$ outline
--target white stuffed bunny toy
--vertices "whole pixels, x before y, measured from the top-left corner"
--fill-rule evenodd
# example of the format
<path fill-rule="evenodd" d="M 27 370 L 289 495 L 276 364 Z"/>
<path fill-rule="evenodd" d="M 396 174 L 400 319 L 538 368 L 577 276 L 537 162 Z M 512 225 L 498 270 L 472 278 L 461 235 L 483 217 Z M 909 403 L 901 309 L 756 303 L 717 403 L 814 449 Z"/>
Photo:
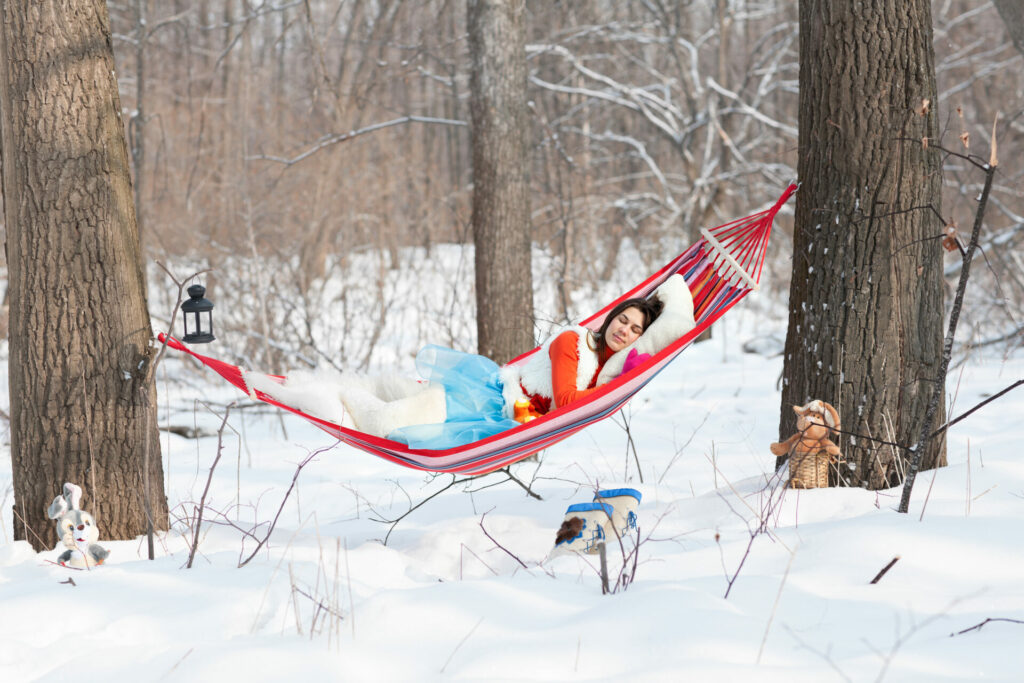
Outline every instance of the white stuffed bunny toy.
<path fill-rule="evenodd" d="M 103 564 L 110 552 L 98 544 L 99 532 L 95 520 L 91 514 L 80 509 L 79 505 L 82 495 L 82 489 L 74 484 L 65 482 L 63 496 L 56 497 L 47 510 L 49 518 L 57 520 L 57 534 L 66 549 L 57 559 L 59 565 L 76 568 L 87 568 Z"/>

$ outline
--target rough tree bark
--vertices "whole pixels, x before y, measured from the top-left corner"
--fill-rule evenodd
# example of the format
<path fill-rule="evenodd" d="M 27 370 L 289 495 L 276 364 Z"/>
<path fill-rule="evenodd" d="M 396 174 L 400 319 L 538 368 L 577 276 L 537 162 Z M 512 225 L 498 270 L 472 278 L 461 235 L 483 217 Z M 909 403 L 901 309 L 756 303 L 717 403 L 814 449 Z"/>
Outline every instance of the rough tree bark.
<path fill-rule="evenodd" d="M 28 3 L 0 0 L 0 106 L 2 122 L 3 188 L 11 300 L 9 379 L 16 538 L 28 540 L 37 550 L 52 547 L 56 536 L 44 510 L 68 480 L 84 488 L 83 506 L 98 516 L 102 538 L 129 539 L 147 529 L 142 482 L 143 445 L 147 439 L 152 453 L 149 475 L 155 527 L 166 528 L 167 510 L 155 418 L 155 392 L 152 383 L 142 381 L 151 355 L 151 333 L 129 171 L 129 162 L 114 65 L 107 8 L 104 0 L 39 0 Z"/>
<path fill-rule="evenodd" d="M 942 226 L 928 206 L 938 209 L 940 200 L 939 157 L 920 142 L 936 135 L 935 83 L 930 4 L 928 0 L 887 0 L 859 5 L 818 0 L 800 1 L 799 177 L 803 185 L 797 196 L 789 322 L 785 352 L 780 434 L 788 437 L 796 427 L 791 406 L 815 397 L 832 403 L 840 412 L 845 432 L 839 446 L 853 467 L 841 471 L 845 483 L 879 489 L 900 483 L 905 464 L 897 449 L 870 438 L 909 445 L 916 440 L 941 360 L 943 308 L 942 257 L 938 239 Z M 945 465 L 945 441 L 938 439 L 929 445 L 922 461 L 927 468 Z"/>
<path fill-rule="evenodd" d="M 529 210 L 527 155 L 528 146 L 527 85 L 525 46 L 525 0 L 469 0 L 467 18 L 471 64 L 470 97 L 473 181 L 472 218 L 475 246 L 478 352 L 502 364 L 534 345 L 531 258 L 531 226 Z"/>
<path fill-rule="evenodd" d="M 992 0 L 993 4 L 1002 18 L 1010 37 L 1018 51 L 1024 54 L 1024 4 L 1019 0 Z"/>
<path fill-rule="evenodd" d="M 147 24 L 147 0 L 135 0 L 134 52 L 135 58 L 135 103 L 134 112 L 129 120 L 129 127 L 132 164 L 134 173 L 133 181 L 134 201 L 137 229 L 140 235 L 144 234 L 144 208 L 143 201 L 146 184 L 146 149 L 145 145 L 146 107 L 146 58 L 149 28 Z"/>

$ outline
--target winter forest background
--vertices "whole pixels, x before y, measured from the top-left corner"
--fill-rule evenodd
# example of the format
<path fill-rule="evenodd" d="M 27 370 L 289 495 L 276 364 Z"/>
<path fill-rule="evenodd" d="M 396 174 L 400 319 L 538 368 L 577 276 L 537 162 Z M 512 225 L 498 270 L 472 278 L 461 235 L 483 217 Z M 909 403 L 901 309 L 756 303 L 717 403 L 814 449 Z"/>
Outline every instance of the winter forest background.
<path fill-rule="evenodd" d="M 1021 390 L 1008 393 L 948 432 L 948 466 L 922 473 L 910 515 L 895 514 L 903 472 L 894 446 L 877 476 L 833 473 L 834 489 L 796 492 L 781 486 L 766 445 L 788 432 L 787 329 L 797 262 L 826 243 L 795 223 L 795 199 L 777 218 L 759 290 L 618 414 L 516 468 L 472 481 L 405 470 L 343 446 L 298 420 L 249 401 L 177 353 L 166 356 L 154 381 L 167 524 L 157 523 L 156 561 L 148 562 L 145 538 L 111 541 L 103 525 L 121 501 L 85 499 L 100 515 L 101 543 L 114 551 L 109 564 L 91 573 L 53 567 L 52 536 L 26 544 L 18 527 L 11 404 L 4 402 L 0 489 L 0 634 L 0 679 L 275 679 L 313 675 L 344 679 L 705 680 L 1017 680 L 1024 665 L 1017 644 L 1024 619 L 1020 590 L 1024 469 L 1019 458 Z M 215 308 L 216 343 L 197 351 L 268 373 L 315 368 L 413 372 L 413 354 L 426 342 L 477 350 L 468 3 L 444 0 L 129 0 L 107 3 L 149 313 L 155 331 L 168 329 L 179 292 L 174 280 L 199 271 Z M 525 14 L 533 340 L 596 310 L 698 239 L 698 231 L 768 207 L 798 175 L 804 138 L 851 130 L 843 120 L 799 130 L 801 74 L 800 8 L 841 6 L 812 0 L 625 0 L 582 2 L 527 1 Z M 987 175 L 959 154 L 984 162 L 998 139 L 998 157 L 936 426 L 1021 381 L 1024 352 L 1024 14 L 1017 0 L 935 0 L 930 3 L 936 84 L 934 101 L 912 103 L 889 138 L 912 150 L 949 149 L 926 180 L 940 184 L 925 238 L 894 245 L 894 253 L 954 235 L 966 246 Z M 636 553 L 612 558 L 617 595 L 602 597 L 592 562 L 546 556 L 564 509 L 605 485 L 636 486 L 644 495 Z M 51 376 L 58 397 L 37 410 L 67 413 L 73 434 L 45 439 L 47 452 L 92 451 L 104 412 L 84 397 L 74 355 Z M 942 255 L 942 332 L 964 260 L 955 246 Z M 843 99 L 848 112 L 872 109 L 891 83 L 883 79 Z M 2 261 L 5 294 L 0 326 L 4 385 L 8 384 L 9 263 Z M 59 645 L 70 638 L 107 657 L 101 675 Z M 868 41 L 851 69 L 873 69 L 876 43 Z M 37 495 L 48 500 L 59 491 L 57 467 Z M 925 145 L 908 134 L 924 119 L 934 126 Z M 116 318 L 105 297 L 90 303 L 98 319 Z M 886 414 L 887 438 L 905 440 L 905 430 Z M 145 427 L 124 440 L 135 453 L 148 437 Z M 144 469 L 134 462 L 119 491 Z M 872 41 L 892 38 L 881 24 Z"/>
<path fill-rule="evenodd" d="M 140 230 L 148 258 L 214 269 L 208 284 L 226 344 L 260 368 L 295 364 L 297 354 L 327 357 L 345 367 L 366 367 L 373 355 L 372 341 L 359 347 L 319 333 L 318 326 L 359 324 L 388 329 L 396 293 L 389 288 L 389 272 L 423 266 L 433 245 L 469 242 L 470 183 L 465 10 L 461 2 L 146 2 L 110 3 L 119 80 L 133 164 Z M 535 244 L 550 256 L 554 278 L 537 273 L 536 287 L 553 289 L 553 304 L 537 313 L 543 321 L 563 322 L 590 311 L 573 298 L 610 280 L 622 248 L 636 248 L 648 273 L 695 239 L 696 229 L 742 216 L 772 200 L 796 177 L 797 19 L 795 2 L 617 2 L 528 2 L 527 30 L 531 127 L 531 206 Z M 996 114 L 1002 166 L 989 216 L 985 265 L 975 277 L 1000 279 L 1003 296 L 987 296 L 988 286 L 972 287 L 971 331 L 960 339 L 983 344 L 1019 330 L 1024 289 L 1017 249 L 1022 232 L 1020 55 L 991 1 L 933 2 L 942 143 L 953 148 L 964 133 L 983 156 Z M 473 350 L 471 272 L 446 291 L 414 293 L 439 312 L 436 327 L 409 333 L 408 350 L 429 339 Z M 951 162 L 943 171 L 943 214 L 966 230 L 970 227 L 982 178 Z M 767 300 L 783 300 L 789 286 L 792 227 L 783 216 L 770 248 Z M 353 255 L 374 252 L 377 265 L 371 274 L 359 269 L 340 293 L 324 290 L 327 278 L 351 273 Z M 153 287 L 153 316 L 167 316 L 170 287 Z M 427 250 L 410 261 L 399 248 L 411 246 Z"/>

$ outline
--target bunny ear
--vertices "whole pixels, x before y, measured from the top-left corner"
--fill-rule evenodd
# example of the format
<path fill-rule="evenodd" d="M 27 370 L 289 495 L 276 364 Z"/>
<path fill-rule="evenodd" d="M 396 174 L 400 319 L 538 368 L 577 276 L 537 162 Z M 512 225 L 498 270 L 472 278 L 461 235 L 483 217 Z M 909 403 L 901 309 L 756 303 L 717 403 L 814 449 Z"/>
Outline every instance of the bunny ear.
<path fill-rule="evenodd" d="M 64 497 L 58 495 L 52 502 L 48 508 L 47 513 L 50 519 L 56 519 L 62 516 L 68 509 L 68 504 Z"/>
<path fill-rule="evenodd" d="M 825 414 L 825 409 L 822 401 L 818 399 L 814 399 L 807 403 L 803 408 L 804 412 L 819 413 Z"/>
<path fill-rule="evenodd" d="M 70 482 L 64 483 L 64 496 L 70 506 L 70 509 L 80 509 L 80 501 L 82 497 L 82 488 Z"/>
<path fill-rule="evenodd" d="M 825 410 L 825 415 L 826 425 L 837 431 L 841 429 L 840 422 L 840 418 L 838 412 L 831 404 L 825 402 L 821 402 Z"/>

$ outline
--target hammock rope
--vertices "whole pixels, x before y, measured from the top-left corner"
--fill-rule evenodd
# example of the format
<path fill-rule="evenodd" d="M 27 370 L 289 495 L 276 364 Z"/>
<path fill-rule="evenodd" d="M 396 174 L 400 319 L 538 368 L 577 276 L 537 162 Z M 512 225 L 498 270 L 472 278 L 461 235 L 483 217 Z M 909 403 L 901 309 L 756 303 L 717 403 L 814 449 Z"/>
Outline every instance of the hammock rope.
<path fill-rule="evenodd" d="M 239 367 L 196 353 L 172 337 L 160 336 L 169 346 L 192 356 L 244 392 L 262 401 L 301 416 L 346 444 L 400 465 L 418 470 L 479 475 L 494 471 L 534 454 L 613 414 L 727 311 L 750 292 L 757 289 L 763 269 L 767 244 L 775 216 L 796 190 L 797 185 L 790 185 L 770 209 L 700 232 L 703 238 L 645 280 L 582 322 L 583 326 L 596 330 L 613 307 L 624 299 L 648 296 L 670 276 L 678 272 L 685 278 L 693 296 L 696 326 L 629 374 L 612 380 L 584 398 L 517 427 L 476 442 L 444 450 L 411 449 L 403 444 L 344 427 L 285 404 L 258 390 L 250 390 Z M 538 347 L 514 359 L 511 363 L 521 363 L 538 351 Z M 284 377 L 273 377 L 283 383 Z"/>

